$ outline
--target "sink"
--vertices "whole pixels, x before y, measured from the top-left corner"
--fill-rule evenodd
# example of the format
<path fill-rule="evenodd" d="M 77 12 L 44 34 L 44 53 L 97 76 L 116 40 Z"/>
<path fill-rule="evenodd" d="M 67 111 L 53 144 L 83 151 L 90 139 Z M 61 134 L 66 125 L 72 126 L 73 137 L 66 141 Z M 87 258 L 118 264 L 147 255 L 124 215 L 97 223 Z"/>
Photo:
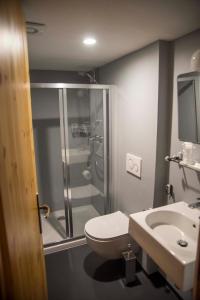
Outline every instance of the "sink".
<path fill-rule="evenodd" d="M 155 211 L 148 214 L 145 219 L 146 224 L 162 239 L 164 244 L 171 250 L 171 252 L 182 260 L 185 261 L 191 260 L 195 256 L 197 243 L 198 233 L 198 229 L 197 231 L 198 226 L 193 221 L 183 214 L 178 212 L 167 210 Z"/>
<path fill-rule="evenodd" d="M 133 214 L 130 215 L 129 232 L 135 241 L 142 247 L 161 269 L 177 287 L 184 291 L 191 289 L 193 285 L 194 271 L 196 256 L 199 225 L 199 210 L 189 208 L 187 203 L 183 202 L 179 202 L 173 204 Z"/>

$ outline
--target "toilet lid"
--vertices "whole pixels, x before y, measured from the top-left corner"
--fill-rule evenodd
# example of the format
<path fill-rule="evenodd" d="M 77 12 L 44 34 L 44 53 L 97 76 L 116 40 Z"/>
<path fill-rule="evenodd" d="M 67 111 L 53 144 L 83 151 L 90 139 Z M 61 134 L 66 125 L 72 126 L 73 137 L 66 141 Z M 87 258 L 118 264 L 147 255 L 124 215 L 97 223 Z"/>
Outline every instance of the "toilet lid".
<path fill-rule="evenodd" d="M 117 212 L 106 215 L 100 216 L 92 219 L 87 222 L 85 226 L 85 232 L 90 236 L 96 239 L 102 239 L 102 240 L 115 238 L 129 233 L 128 232 L 129 219 L 126 215 L 119 211 L 117 211 Z"/>

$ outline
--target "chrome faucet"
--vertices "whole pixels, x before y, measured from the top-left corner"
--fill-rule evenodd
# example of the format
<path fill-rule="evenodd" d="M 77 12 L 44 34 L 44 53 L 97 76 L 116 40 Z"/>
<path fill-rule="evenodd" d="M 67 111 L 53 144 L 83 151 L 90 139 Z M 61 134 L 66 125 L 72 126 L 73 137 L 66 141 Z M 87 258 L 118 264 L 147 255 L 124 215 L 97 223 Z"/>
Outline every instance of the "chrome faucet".
<path fill-rule="evenodd" d="M 200 198 L 198 197 L 197 199 L 198 201 L 194 203 L 189 204 L 188 207 L 192 208 L 190 209 L 200 208 Z"/>

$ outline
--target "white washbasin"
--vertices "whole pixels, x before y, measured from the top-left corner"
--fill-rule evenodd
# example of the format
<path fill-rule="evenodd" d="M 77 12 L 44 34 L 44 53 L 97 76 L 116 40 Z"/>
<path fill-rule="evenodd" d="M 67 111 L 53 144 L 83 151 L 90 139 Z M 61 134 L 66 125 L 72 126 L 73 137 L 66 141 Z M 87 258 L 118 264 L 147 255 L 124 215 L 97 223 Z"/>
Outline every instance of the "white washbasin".
<path fill-rule="evenodd" d="M 157 208 L 130 215 L 129 232 L 130 234 L 140 245 L 176 285 L 178 287 L 183 290 L 188 290 L 193 287 L 194 268 L 196 257 L 197 245 L 199 226 L 199 218 L 200 212 L 196 209 L 189 208 L 187 203 L 183 202 L 179 202 L 177 203 Z"/>
<path fill-rule="evenodd" d="M 194 222 L 194 221 L 190 219 L 185 215 L 181 213 L 173 211 L 167 210 L 162 211 L 157 211 L 149 213 L 146 217 L 145 220 L 148 226 L 162 239 L 164 244 L 169 248 L 171 252 L 185 262 L 193 260 L 195 257 L 197 244 L 198 232 L 198 226 Z"/>

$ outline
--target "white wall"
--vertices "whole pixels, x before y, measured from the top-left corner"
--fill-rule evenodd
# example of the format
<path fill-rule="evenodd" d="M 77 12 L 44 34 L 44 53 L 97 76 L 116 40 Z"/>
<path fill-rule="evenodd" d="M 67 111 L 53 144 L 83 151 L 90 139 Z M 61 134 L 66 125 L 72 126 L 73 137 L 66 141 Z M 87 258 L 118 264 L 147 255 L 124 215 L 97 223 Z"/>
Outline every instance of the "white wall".
<path fill-rule="evenodd" d="M 200 30 L 192 33 L 175 41 L 174 44 L 174 63 L 173 86 L 173 106 L 172 123 L 171 146 L 171 154 L 178 153 L 176 152 L 181 151 L 181 146 L 182 142 L 178 140 L 178 118 L 177 95 L 177 86 L 176 82 L 178 74 L 186 73 L 191 71 L 190 65 L 190 61 L 191 57 L 195 50 L 200 49 Z M 200 196 L 200 173 L 184 168 L 179 168 L 176 164 L 170 163 L 170 181 L 174 186 L 175 201 L 182 201 L 193 202 L 197 199 L 195 198 Z M 196 157 L 199 162 L 200 160 L 200 145 L 196 145 Z"/>
<path fill-rule="evenodd" d="M 149 46 L 102 67 L 99 70 L 99 81 L 103 84 L 113 84 L 116 86 L 115 93 L 112 104 L 112 162 L 111 179 L 113 186 L 112 200 L 114 210 L 119 209 L 127 213 L 136 212 L 153 206 L 155 198 L 160 195 L 155 196 L 159 191 L 155 188 L 156 178 L 156 172 L 160 172 L 156 169 L 157 143 L 162 141 L 157 139 L 159 126 L 158 122 L 166 122 L 161 117 L 158 121 L 159 97 L 159 78 L 160 74 L 159 70 L 160 50 L 160 41 Z M 127 173 L 125 169 L 125 160 L 127 151 L 143 158 L 142 171 L 142 178 L 139 179 Z M 161 185 L 167 184 L 166 179 L 164 175 Z M 163 159 L 164 168 L 167 167 Z M 160 199 L 161 204 L 165 199 Z M 165 96 L 164 101 L 167 100 Z"/>

